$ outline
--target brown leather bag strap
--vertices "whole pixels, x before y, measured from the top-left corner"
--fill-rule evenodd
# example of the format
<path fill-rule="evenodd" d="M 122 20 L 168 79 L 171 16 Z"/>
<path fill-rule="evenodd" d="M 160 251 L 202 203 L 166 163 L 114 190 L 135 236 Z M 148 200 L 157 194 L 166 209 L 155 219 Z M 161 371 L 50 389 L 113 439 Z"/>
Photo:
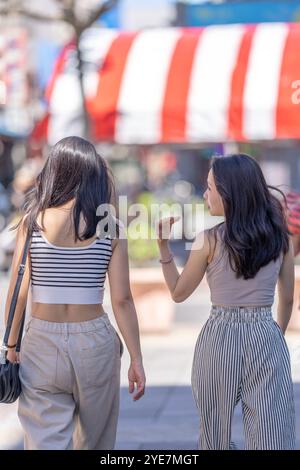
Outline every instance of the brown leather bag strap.
<path fill-rule="evenodd" d="M 9 311 L 7 324 L 4 336 L 3 343 L 3 347 L 7 349 L 8 341 L 13 321 L 16 307 L 21 284 L 25 270 L 26 261 L 30 245 L 31 239 L 31 233 L 28 231 L 22 256 L 21 262 L 18 269 L 18 275 L 17 279 L 13 293 Z M 20 350 L 21 341 L 22 337 L 25 319 L 26 307 L 25 308 L 23 314 L 21 323 L 16 347 L 16 351 Z"/>

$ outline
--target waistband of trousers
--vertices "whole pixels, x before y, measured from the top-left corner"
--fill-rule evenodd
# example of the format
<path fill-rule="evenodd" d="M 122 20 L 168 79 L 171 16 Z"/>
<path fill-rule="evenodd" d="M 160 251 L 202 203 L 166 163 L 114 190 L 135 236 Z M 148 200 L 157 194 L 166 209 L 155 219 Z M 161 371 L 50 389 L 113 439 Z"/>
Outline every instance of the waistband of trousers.
<path fill-rule="evenodd" d="M 211 307 L 210 316 L 214 318 L 221 318 L 227 321 L 238 322 L 251 322 L 267 320 L 273 320 L 272 310 L 272 306 L 230 306 L 212 305 Z"/>
<path fill-rule="evenodd" d="M 84 333 L 101 329 L 107 327 L 111 326 L 108 314 L 106 312 L 98 317 L 94 319 L 80 322 L 53 322 L 36 318 L 37 317 L 31 317 L 26 326 L 26 332 L 30 328 L 43 331 L 46 331 L 59 334 L 60 333 Z"/>

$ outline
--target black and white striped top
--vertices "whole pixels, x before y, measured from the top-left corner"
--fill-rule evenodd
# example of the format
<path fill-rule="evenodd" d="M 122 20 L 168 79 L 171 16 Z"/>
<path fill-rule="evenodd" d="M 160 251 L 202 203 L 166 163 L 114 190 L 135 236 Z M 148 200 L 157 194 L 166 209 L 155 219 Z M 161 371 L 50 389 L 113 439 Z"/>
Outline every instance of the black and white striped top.
<path fill-rule="evenodd" d="M 112 252 L 111 239 L 97 239 L 89 245 L 82 247 L 61 247 L 51 244 L 40 231 L 33 231 L 30 249 L 31 275 L 31 280 L 32 298 L 33 302 L 47 303 L 82 304 L 97 304 L 103 302 L 104 286 L 106 275 Z"/>

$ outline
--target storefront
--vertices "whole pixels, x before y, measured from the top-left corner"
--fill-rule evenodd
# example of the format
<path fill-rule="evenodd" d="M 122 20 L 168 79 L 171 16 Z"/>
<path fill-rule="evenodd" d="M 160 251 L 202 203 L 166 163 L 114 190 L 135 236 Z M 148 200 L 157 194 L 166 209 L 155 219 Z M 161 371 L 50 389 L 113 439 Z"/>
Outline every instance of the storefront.
<path fill-rule="evenodd" d="M 261 161 L 272 161 L 284 178 L 284 183 L 300 190 L 300 173 L 297 156 L 299 150 L 300 124 L 300 25 L 296 23 L 262 23 L 257 25 L 230 25 L 188 29 L 174 28 L 153 29 L 132 33 L 97 28 L 88 30 L 82 39 L 81 46 L 85 68 L 84 85 L 91 126 L 91 136 L 95 142 L 108 142 L 121 145 L 175 145 L 183 151 L 194 153 L 195 148 L 217 148 L 223 145 L 227 151 L 234 143 L 234 148 L 253 149 Z M 82 105 L 74 45 L 70 44 L 62 51 L 47 87 L 46 95 L 48 107 L 45 119 L 37 126 L 34 136 L 38 139 L 44 137 L 51 144 L 69 134 L 83 135 Z"/>

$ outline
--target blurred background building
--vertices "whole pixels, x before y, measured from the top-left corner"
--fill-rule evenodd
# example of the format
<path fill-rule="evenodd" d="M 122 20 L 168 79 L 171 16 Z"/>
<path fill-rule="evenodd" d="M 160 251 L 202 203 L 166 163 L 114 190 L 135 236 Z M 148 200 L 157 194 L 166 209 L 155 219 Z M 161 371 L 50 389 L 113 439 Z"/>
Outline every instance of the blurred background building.
<path fill-rule="evenodd" d="M 0 31 L 0 173 L 1 221 L 3 229 L 18 212 L 23 200 L 23 192 L 32 184 L 43 163 L 50 146 L 63 136 L 75 134 L 89 137 L 109 161 L 116 177 L 119 192 L 133 200 L 172 202 L 201 202 L 206 185 L 206 177 L 212 155 L 241 151 L 250 153 L 259 161 L 269 183 L 280 186 L 284 191 L 300 190 L 300 57 L 300 1 L 208 1 L 134 0 L 74 2 L 74 18 L 84 22 L 103 4 L 110 4 L 107 12 L 100 13 L 80 35 L 70 18 L 58 20 L 63 2 L 30 0 L 22 1 L 0 0 Z M 151 265 L 157 257 L 157 249 L 135 249 L 134 243 L 130 256 Z M 178 244 L 178 256 L 183 263 L 187 254 Z"/>

